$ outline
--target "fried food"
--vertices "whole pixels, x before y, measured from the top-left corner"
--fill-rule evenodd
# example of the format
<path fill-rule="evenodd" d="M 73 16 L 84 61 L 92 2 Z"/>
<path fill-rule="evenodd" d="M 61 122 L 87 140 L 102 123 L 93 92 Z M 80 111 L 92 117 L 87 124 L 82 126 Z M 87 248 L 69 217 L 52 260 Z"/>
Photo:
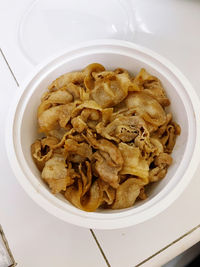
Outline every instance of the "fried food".
<path fill-rule="evenodd" d="M 165 177 L 168 168 L 173 162 L 171 155 L 176 142 L 176 138 L 181 132 L 180 126 L 172 120 L 172 113 L 168 113 L 165 109 L 170 103 L 160 80 L 143 69 L 134 77 L 127 70 L 120 68 L 111 71 L 106 70 L 101 64 L 94 63 L 89 65 L 82 70 L 65 74 L 59 77 L 49 85 L 48 90 L 42 97 L 37 114 L 39 132 L 44 134 L 43 139 L 38 139 L 31 145 L 31 152 L 34 162 L 41 173 L 41 177 L 48 186 L 53 194 L 61 194 L 76 207 L 85 211 L 94 211 L 99 208 L 121 209 L 133 206 L 137 199 L 143 200 L 147 198 L 145 189 L 148 184 L 159 181 Z"/>

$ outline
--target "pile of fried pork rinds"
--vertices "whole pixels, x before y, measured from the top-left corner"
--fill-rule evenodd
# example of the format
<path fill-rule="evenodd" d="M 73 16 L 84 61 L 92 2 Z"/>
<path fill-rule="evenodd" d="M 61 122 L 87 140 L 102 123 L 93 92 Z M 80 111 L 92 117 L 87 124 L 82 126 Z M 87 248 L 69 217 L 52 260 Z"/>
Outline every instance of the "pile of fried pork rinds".
<path fill-rule="evenodd" d="M 106 71 L 102 65 L 94 63 L 89 65 L 82 71 L 67 73 L 55 80 L 49 87 L 49 91 L 42 96 L 37 115 L 40 132 L 44 133 L 45 137 L 34 142 L 31 147 L 32 156 L 38 168 L 41 172 L 42 179 L 47 183 L 53 194 L 62 193 L 68 201 L 78 208 L 87 211 L 95 211 L 98 207 L 116 209 L 131 207 L 137 199 L 146 199 L 145 186 L 150 183 L 158 181 L 166 175 L 168 167 L 172 164 L 171 153 L 175 144 L 176 136 L 180 134 L 180 126 L 172 121 L 172 114 L 165 111 L 165 107 L 170 104 L 159 79 L 149 74 L 145 69 L 141 69 L 139 73 L 134 77 L 129 74 L 127 70 L 119 68 L 113 71 Z"/>

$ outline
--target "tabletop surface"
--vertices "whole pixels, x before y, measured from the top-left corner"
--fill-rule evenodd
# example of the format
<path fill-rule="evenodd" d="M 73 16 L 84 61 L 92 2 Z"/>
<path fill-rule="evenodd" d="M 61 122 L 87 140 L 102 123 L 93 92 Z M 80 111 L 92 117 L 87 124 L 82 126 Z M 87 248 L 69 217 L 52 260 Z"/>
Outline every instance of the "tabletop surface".
<path fill-rule="evenodd" d="M 200 200 L 200 181 L 199 176 L 200 166 L 186 189 L 176 201 L 162 213 L 148 221 L 132 227 L 118 230 L 100 230 L 84 229 L 64 222 L 47 213 L 34 202 L 30 198 L 23 190 L 18 183 L 12 172 L 8 162 L 5 146 L 5 137 L 6 117 L 12 99 L 22 83 L 36 66 L 21 49 L 18 40 L 18 28 L 20 19 L 34 1 L 28 0 L 8 0 L 0 2 L 0 83 L 1 91 L 0 120 L 1 125 L 0 136 L 0 166 L 1 170 L 0 187 L 0 222 L 15 260 L 20 267 L 42 267 L 46 266 L 50 267 L 109 266 L 115 267 L 152 266 L 161 266 L 168 261 L 200 240 L 200 214 L 198 204 Z M 190 81 L 199 96 L 200 96 L 200 77 L 199 73 L 200 67 L 200 55 L 199 51 L 200 43 L 200 2 L 194 0 L 190 1 L 184 0 L 168 0 L 164 1 L 154 0 L 127 0 L 133 18 L 132 22 L 133 26 L 132 33 L 134 42 L 150 48 L 171 60 L 183 73 Z M 2 264 L 0 267 L 7 267 Z"/>

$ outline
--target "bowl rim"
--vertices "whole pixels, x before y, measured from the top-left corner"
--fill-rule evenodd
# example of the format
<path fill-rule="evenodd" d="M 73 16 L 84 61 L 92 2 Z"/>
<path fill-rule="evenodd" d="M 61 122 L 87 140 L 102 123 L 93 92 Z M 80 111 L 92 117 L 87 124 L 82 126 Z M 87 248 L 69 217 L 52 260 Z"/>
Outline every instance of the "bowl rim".
<path fill-rule="evenodd" d="M 136 44 L 121 40 L 107 39 L 102 40 L 96 40 L 80 43 L 70 48 L 61 51 L 55 55 L 49 58 L 37 66 L 22 85 L 16 96 L 13 100 L 8 116 L 6 131 L 6 147 L 9 161 L 15 175 L 21 185 L 31 198 L 47 211 L 57 217 L 67 222 L 80 226 L 88 228 L 105 229 L 113 229 L 122 228 L 137 224 L 148 220 L 164 210 L 173 202 L 178 198 L 192 178 L 200 160 L 198 149 L 200 145 L 200 120 L 198 120 L 197 114 L 200 114 L 200 103 L 197 94 L 189 82 L 181 72 L 171 63 L 166 59 L 149 49 Z M 15 119 L 17 112 L 20 113 L 19 103 L 26 92 L 26 89 L 33 80 L 38 78 L 40 76 L 39 82 L 45 75 L 45 68 L 57 61 L 64 55 L 68 61 L 72 55 L 82 49 L 91 49 L 100 46 L 112 46 L 129 49 L 134 49 L 146 55 L 155 60 L 173 73 L 179 82 L 181 81 L 182 85 L 187 88 L 189 99 L 192 105 L 194 116 L 193 121 L 196 127 L 195 132 L 194 148 L 192 156 L 187 168 L 184 172 L 183 176 L 170 193 L 166 195 L 161 199 L 158 198 L 159 192 L 153 199 L 155 200 L 150 204 L 145 206 L 147 209 L 140 208 L 140 213 L 134 213 L 129 211 L 125 212 L 123 210 L 123 215 L 126 213 L 126 216 L 122 216 L 122 211 L 120 217 L 120 211 L 112 214 L 107 214 L 103 213 L 104 219 L 97 213 L 88 213 L 73 207 L 67 212 L 60 207 L 56 197 L 48 191 L 48 193 L 43 190 L 43 187 L 34 187 L 33 185 L 27 177 L 17 157 L 17 149 L 20 150 L 19 143 L 15 145 L 15 140 L 16 136 L 20 137 L 19 131 L 22 124 L 18 123 L 18 128 L 14 129 L 15 123 Z M 159 203 L 154 201 L 159 199 Z M 163 192 L 164 188 L 160 191 Z M 77 211 L 74 213 L 74 209 Z"/>

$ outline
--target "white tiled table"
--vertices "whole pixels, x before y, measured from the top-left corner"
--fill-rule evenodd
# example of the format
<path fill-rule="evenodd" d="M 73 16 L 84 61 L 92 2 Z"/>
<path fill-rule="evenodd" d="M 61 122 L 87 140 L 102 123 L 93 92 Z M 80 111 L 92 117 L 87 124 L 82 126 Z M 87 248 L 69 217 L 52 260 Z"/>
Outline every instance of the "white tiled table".
<path fill-rule="evenodd" d="M 36 205 L 20 187 L 10 169 L 6 155 L 4 130 L 8 108 L 16 90 L 20 90 L 19 86 L 34 67 L 22 54 L 16 40 L 16 30 L 19 19 L 31 1 L 27 0 L 16 1 L 12 0 L 0 1 L 0 45 L 2 53 L 0 55 L 0 90 L 1 95 L 0 116 L 0 167 L 1 171 L 0 182 L 0 221 L 9 243 L 10 248 L 18 265 L 24 267 L 53 267 L 57 266 L 61 267 L 68 266 L 72 267 L 87 266 L 94 266 L 131 267 L 139 265 L 144 266 L 160 266 L 185 250 L 200 240 L 200 214 L 199 210 L 200 196 L 200 166 L 198 169 L 189 186 L 174 204 L 162 213 L 149 221 L 136 226 L 120 230 L 106 231 L 94 230 L 93 232 L 68 224 L 57 219 Z M 187 76 L 200 96 L 200 13 L 200 1 L 172 0 L 161 1 L 157 0 L 129 0 L 135 20 L 135 42 L 148 47 L 167 57 L 180 68 L 183 73 Z"/>

